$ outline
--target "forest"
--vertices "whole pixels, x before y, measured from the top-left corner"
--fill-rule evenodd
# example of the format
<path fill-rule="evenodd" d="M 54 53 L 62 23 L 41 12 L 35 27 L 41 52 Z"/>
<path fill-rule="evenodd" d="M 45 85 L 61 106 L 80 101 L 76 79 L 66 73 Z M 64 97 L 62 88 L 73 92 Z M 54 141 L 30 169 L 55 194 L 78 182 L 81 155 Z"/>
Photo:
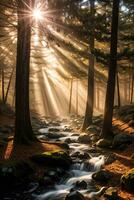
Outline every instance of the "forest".
<path fill-rule="evenodd" d="M 134 0 L 0 0 L 0 123 L 0 200 L 134 200 Z"/>

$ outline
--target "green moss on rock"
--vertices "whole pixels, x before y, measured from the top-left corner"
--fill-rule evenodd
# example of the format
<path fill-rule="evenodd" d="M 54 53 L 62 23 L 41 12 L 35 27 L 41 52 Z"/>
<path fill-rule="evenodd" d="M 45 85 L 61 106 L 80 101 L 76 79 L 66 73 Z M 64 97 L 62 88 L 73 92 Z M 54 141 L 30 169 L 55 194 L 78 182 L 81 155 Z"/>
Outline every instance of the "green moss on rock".
<path fill-rule="evenodd" d="M 54 166 L 52 165 L 59 166 L 60 166 L 64 168 L 68 168 L 72 162 L 71 158 L 70 157 L 67 152 L 59 150 L 55 150 L 53 151 L 49 151 L 33 155 L 31 158 L 31 160 L 39 164 L 45 165 L 48 166 L 46 165 Z"/>
<path fill-rule="evenodd" d="M 132 168 L 132 169 L 126 172 L 121 178 L 121 184 L 122 188 L 127 190 L 128 191 L 132 193 L 134 193 L 134 168 Z"/>

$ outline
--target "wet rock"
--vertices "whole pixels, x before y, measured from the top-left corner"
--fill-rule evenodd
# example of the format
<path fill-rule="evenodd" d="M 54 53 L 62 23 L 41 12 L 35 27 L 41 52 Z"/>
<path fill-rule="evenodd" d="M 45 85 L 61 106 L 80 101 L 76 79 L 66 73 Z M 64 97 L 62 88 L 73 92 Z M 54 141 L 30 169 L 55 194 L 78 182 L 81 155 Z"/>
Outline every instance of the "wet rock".
<path fill-rule="evenodd" d="M 65 198 L 65 200 L 85 200 L 84 196 L 79 192 L 77 191 L 73 191 L 68 194 L 67 195 Z"/>
<path fill-rule="evenodd" d="M 78 189 L 87 189 L 88 184 L 87 183 L 87 182 L 83 180 L 84 181 L 80 181 L 76 182 L 75 188 L 76 187 Z"/>
<path fill-rule="evenodd" d="M 134 168 L 132 168 L 132 169 L 126 172 L 121 178 L 121 184 L 122 188 L 127 190 L 128 191 L 132 193 L 134 193 Z"/>
<path fill-rule="evenodd" d="M 54 166 L 52 165 L 56 166 L 60 166 L 66 169 L 70 167 L 69 166 L 73 163 L 72 162 L 71 158 L 66 152 L 58 150 L 56 151 L 51 151 L 38 154 L 33 155 L 31 158 L 31 160 L 39 164 L 45 165 L 45 166 L 47 165 Z"/>
<path fill-rule="evenodd" d="M 79 133 L 75 133 L 73 134 L 71 135 L 73 136 L 79 136 Z"/>
<path fill-rule="evenodd" d="M 67 143 L 72 143 L 73 141 L 69 138 L 68 138 L 64 141 Z"/>
<path fill-rule="evenodd" d="M 101 139 L 96 143 L 96 147 L 97 146 L 101 148 L 106 148 L 111 146 L 112 145 L 112 141 L 107 139 Z"/>
<path fill-rule="evenodd" d="M 118 196 L 118 192 L 116 187 L 110 187 L 105 191 L 104 196 L 105 200 L 120 200 L 120 197 Z"/>
<path fill-rule="evenodd" d="M 112 177 L 112 173 L 108 171 L 104 170 L 101 170 L 93 174 L 92 178 L 96 181 L 100 182 L 101 183 L 107 183 Z"/>
<path fill-rule="evenodd" d="M 60 130 L 61 129 L 55 128 L 49 128 L 49 132 L 59 132 Z"/>
<path fill-rule="evenodd" d="M 81 153 L 77 156 L 81 159 L 86 159 L 91 158 L 89 154 L 85 152 L 83 153 Z"/>
<path fill-rule="evenodd" d="M 58 138 L 63 137 L 63 134 L 57 133 L 50 133 L 46 135 L 48 136 L 47 137 L 50 139 L 60 139 Z"/>
<path fill-rule="evenodd" d="M 115 136 L 113 140 L 113 147 L 116 147 L 114 148 L 118 147 L 119 149 L 120 145 L 124 145 L 131 144 L 133 141 L 134 143 L 134 137 L 132 135 L 124 134 L 119 134 L 115 135 Z"/>
<path fill-rule="evenodd" d="M 90 135 L 86 134 L 83 134 L 79 136 L 78 141 L 81 143 L 87 144 L 91 142 L 91 140 Z"/>
<path fill-rule="evenodd" d="M 73 129 L 69 127 L 65 127 L 63 130 L 63 132 L 71 132 Z"/>
<path fill-rule="evenodd" d="M 106 159 L 105 164 L 107 165 L 113 163 L 117 158 L 117 156 L 113 153 L 111 153 Z"/>

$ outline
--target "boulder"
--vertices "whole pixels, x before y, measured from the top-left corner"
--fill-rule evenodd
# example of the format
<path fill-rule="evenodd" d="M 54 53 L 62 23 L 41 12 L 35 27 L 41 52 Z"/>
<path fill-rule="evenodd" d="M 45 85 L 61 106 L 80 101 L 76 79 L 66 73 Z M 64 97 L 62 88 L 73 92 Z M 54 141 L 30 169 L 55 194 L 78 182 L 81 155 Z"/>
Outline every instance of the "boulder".
<path fill-rule="evenodd" d="M 112 141 L 108 139 L 101 139 L 96 143 L 96 147 L 97 146 L 101 148 L 107 148 L 108 146 L 108 148 L 112 145 Z"/>
<path fill-rule="evenodd" d="M 134 168 L 132 168 L 132 169 L 128 171 L 123 175 L 122 174 L 121 180 L 121 184 L 122 188 L 127 190 L 128 191 L 132 193 L 134 193 Z"/>
<path fill-rule="evenodd" d="M 120 200 L 120 197 L 118 196 L 118 192 L 116 187 L 110 187 L 105 191 L 104 196 L 105 200 Z"/>
<path fill-rule="evenodd" d="M 107 183 L 112 177 L 112 173 L 108 171 L 104 170 L 101 170 L 93 174 L 92 178 L 96 181 L 100 182 L 101 183 Z"/>
<path fill-rule="evenodd" d="M 73 191 L 68 194 L 67 195 L 65 198 L 65 200 L 85 200 L 84 196 L 79 192 L 77 191 Z"/>
<path fill-rule="evenodd" d="M 59 150 L 55 150 L 57 151 L 52 151 L 36 154 L 31 157 L 31 160 L 39 164 L 52 166 L 55 165 L 53 166 L 58 166 L 62 167 L 66 169 L 67 168 L 69 168 L 72 163 L 71 157 L 69 156 L 67 152 Z"/>
<path fill-rule="evenodd" d="M 86 134 L 83 134 L 79 136 L 78 141 L 81 143 L 87 144 L 91 142 L 91 140 L 90 135 Z"/>
<path fill-rule="evenodd" d="M 134 136 L 126 134 L 120 134 L 122 133 L 115 135 L 114 139 L 113 140 L 113 147 L 119 147 L 120 145 L 131 144 L 133 141 L 134 143 Z"/>

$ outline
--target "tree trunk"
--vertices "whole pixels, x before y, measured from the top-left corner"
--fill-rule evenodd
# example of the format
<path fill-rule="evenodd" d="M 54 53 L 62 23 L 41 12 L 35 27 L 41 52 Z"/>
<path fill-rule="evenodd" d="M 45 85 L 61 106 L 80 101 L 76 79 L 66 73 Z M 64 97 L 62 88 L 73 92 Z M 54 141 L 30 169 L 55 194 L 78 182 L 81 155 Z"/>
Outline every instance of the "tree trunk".
<path fill-rule="evenodd" d="M 5 77 L 4 72 L 4 68 L 3 65 L 1 70 L 2 74 L 1 76 L 2 78 L 2 86 L 1 84 L 2 88 L 1 87 L 2 91 L 2 100 L 4 104 L 5 94 L 5 84 L 4 86 L 5 82 L 5 79 L 4 81 Z"/>
<path fill-rule="evenodd" d="M 117 82 L 117 89 L 118 103 L 118 107 L 122 106 L 121 105 L 120 92 L 119 80 L 119 76 L 117 72 L 117 78 L 116 76 Z"/>
<path fill-rule="evenodd" d="M 85 116 L 82 128 L 83 132 L 87 127 L 88 129 L 88 126 L 92 124 L 93 109 L 94 97 L 94 33 L 95 35 L 94 30 L 95 32 L 94 27 L 94 22 L 95 8 L 95 4 L 94 0 L 93 0 L 91 1 L 90 2 L 90 10 L 92 22 L 91 29 L 91 33 L 89 42 L 90 50 L 91 53 L 90 54 L 89 62 L 88 75 L 88 85 L 87 98 L 86 107 Z"/>
<path fill-rule="evenodd" d="M 73 78 L 71 78 L 71 82 L 70 91 L 69 104 L 69 114 L 71 114 L 72 100 L 72 96 L 73 82 Z"/>
<path fill-rule="evenodd" d="M 78 105 L 79 107 L 78 103 L 79 105 L 79 95 L 78 93 L 79 89 L 78 91 L 79 87 L 78 89 L 79 85 L 79 81 L 80 80 L 76 79 L 76 115 L 80 114 L 79 113 L 79 110 Z"/>
<path fill-rule="evenodd" d="M 109 138 L 113 137 L 112 126 L 113 109 L 114 103 L 115 84 L 116 75 L 117 61 L 117 51 L 118 33 L 118 26 L 119 10 L 119 6 L 120 0 L 113 0 L 113 5 L 112 18 L 112 22 L 111 39 L 110 57 L 110 63 L 109 68 L 108 79 L 106 96 L 105 105 L 104 119 L 103 123 L 102 134 L 103 138 Z"/>
<path fill-rule="evenodd" d="M 18 32 L 17 51 L 16 72 L 16 97 L 15 106 L 16 110 L 15 131 L 15 140 L 14 138 L 15 143 L 20 143 L 20 144 L 24 143 L 28 143 L 35 140 L 35 137 L 33 133 L 30 119 L 29 98 L 29 78 L 30 58 L 30 52 L 31 32 L 31 22 L 30 9 L 32 1 L 30 0 L 18 0 Z"/>
<path fill-rule="evenodd" d="M 132 77 L 131 90 L 131 97 L 130 102 L 132 105 L 133 101 L 133 96 L 134 84 L 134 73 L 133 71 Z"/>
<path fill-rule="evenodd" d="M 14 69 L 16 68 L 13 67 L 9 80 L 6 92 L 4 101 L 6 104 L 7 100 L 9 91 L 12 79 L 14 73 Z"/>

